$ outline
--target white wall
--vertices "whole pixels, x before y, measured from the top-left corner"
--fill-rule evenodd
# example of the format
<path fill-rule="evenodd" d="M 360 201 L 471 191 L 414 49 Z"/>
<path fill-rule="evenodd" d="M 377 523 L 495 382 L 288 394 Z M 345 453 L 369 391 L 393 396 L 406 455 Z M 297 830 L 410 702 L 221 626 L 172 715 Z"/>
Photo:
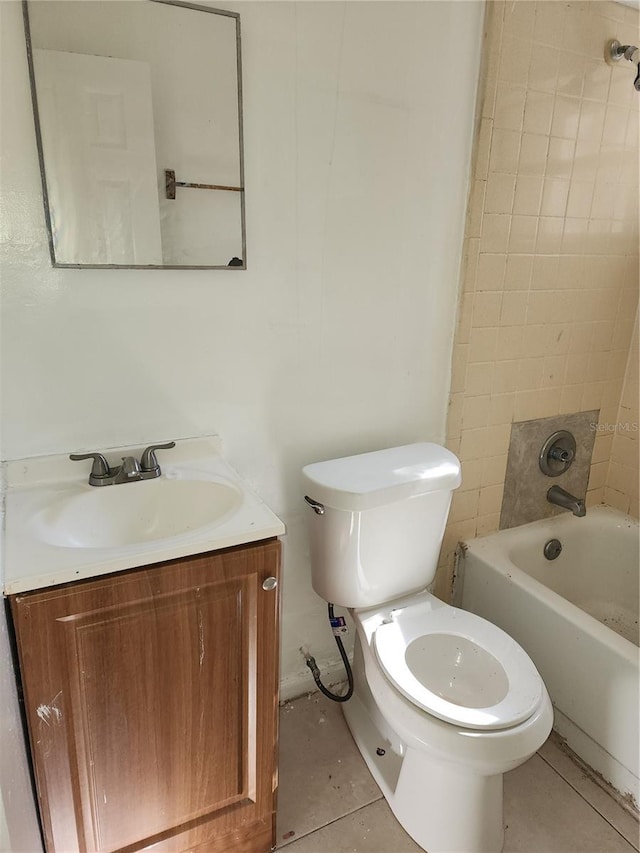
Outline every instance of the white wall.
<path fill-rule="evenodd" d="M 229 6 L 242 14 L 248 261 L 247 272 L 56 270 L 49 265 L 19 3 L 3 1 L 2 11 L 2 128 L 1 169 L 3 459 L 102 448 L 218 432 L 224 441 L 227 457 L 286 523 L 282 636 L 282 680 L 288 696 L 313 685 L 297 648 L 307 644 L 321 664 L 338 659 L 322 603 L 311 591 L 299 471 L 307 462 L 423 439 L 443 441 L 483 16 L 482 2 L 241 2 Z"/>

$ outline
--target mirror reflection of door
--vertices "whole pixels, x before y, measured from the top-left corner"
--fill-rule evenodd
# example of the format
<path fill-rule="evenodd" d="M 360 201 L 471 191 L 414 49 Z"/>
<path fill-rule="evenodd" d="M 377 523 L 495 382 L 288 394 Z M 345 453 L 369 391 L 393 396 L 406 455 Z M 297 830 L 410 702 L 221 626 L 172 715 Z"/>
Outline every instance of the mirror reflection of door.
<path fill-rule="evenodd" d="M 47 170 L 50 216 L 58 262 L 63 263 L 133 265 L 162 264 L 162 257 L 153 116 L 149 65 L 143 62 L 47 50 L 35 49 L 34 66 L 39 81 L 38 92 L 41 136 Z"/>
<path fill-rule="evenodd" d="M 175 0 L 22 0 L 30 71 L 51 259 L 53 266 L 246 269 L 245 207 L 242 133 L 240 21 L 238 13 Z M 166 190 L 166 171 L 174 172 L 176 192 L 170 196 Z"/>

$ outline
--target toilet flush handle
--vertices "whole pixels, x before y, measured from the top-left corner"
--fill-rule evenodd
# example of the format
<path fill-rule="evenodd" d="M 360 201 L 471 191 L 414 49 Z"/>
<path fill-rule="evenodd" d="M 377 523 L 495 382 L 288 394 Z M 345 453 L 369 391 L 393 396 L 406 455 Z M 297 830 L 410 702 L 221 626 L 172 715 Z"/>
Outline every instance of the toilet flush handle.
<path fill-rule="evenodd" d="M 307 504 L 313 509 L 316 514 L 321 515 L 325 514 L 325 507 L 320 503 L 314 500 L 308 496 L 305 496 L 304 499 Z"/>

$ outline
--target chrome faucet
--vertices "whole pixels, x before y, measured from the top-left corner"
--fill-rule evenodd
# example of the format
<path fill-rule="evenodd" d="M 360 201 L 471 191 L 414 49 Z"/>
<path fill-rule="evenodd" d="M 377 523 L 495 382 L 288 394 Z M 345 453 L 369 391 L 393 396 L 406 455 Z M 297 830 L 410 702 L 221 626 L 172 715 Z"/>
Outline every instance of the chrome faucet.
<path fill-rule="evenodd" d="M 105 457 L 100 453 L 71 454 L 69 458 L 74 461 L 94 459 L 89 477 L 89 484 L 93 486 L 104 486 L 127 483 L 156 478 L 162 474 L 154 451 L 161 449 L 169 449 L 175 447 L 175 440 L 167 443 L 148 446 L 143 452 L 140 461 L 133 456 L 122 457 L 122 464 L 111 468 Z"/>
<path fill-rule="evenodd" d="M 547 492 L 547 500 L 551 503 L 562 508 L 571 511 L 576 517 L 584 517 L 586 514 L 586 508 L 584 500 L 577 498 L 557 485 L 553 485 Z"/>

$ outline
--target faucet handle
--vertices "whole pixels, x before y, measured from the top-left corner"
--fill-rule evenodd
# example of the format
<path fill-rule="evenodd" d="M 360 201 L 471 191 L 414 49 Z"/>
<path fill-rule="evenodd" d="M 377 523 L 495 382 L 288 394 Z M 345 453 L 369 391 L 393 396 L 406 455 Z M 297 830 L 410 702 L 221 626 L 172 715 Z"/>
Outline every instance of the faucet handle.
<path fill-rule="evenodd" d="M 73 461 L 79 461 L 87 459 L 93 459 L 93 463 L 90 475 L 91 478 L 100 478 L 108 476 L 110 472 L 109 464 L 105 458 L 101 453 L 88 453 L 84 454 L 70 454 L 69 458 Z"/>
<path fill-rule="evenodd" d="M 166 443 L 152 445 L 148 447 L 143 451 L 140 462 L 141 468 L 143 472 L 159 470 L 159 465 L 155 453 L 156 450 L 163 449 L 170 449 L 175 447 L 175 441 L 171 441 Z"/>

